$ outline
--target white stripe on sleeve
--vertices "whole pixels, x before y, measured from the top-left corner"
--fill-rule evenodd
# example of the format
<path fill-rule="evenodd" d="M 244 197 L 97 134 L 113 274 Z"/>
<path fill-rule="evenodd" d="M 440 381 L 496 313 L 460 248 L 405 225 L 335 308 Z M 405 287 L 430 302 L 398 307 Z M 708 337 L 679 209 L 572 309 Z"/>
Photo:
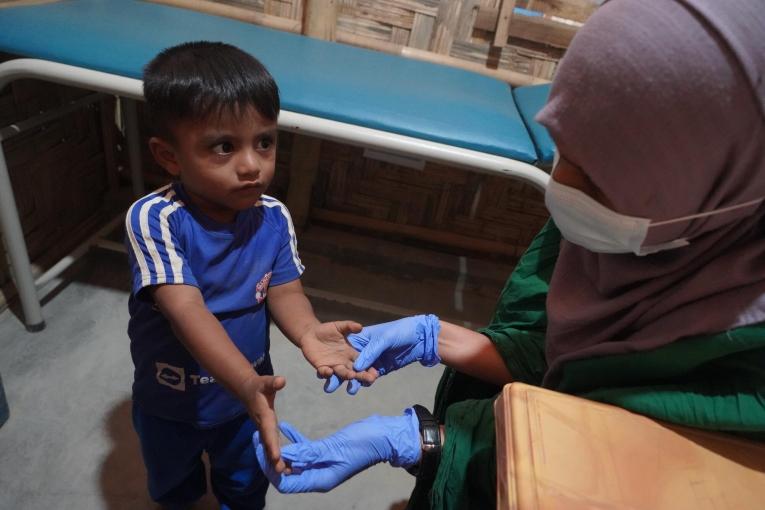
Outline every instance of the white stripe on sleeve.
<path fill-rule="evenodd" d="M 176 252 L 169 229 L 168 216 L 178 208 L 184 206 L 182 201 L 171 202 L 175 194 L 169 185 L 155 191 L 158 195 L 141 203 L 138 213 L 139 232 L 135 231 L 132 224 L 133 208 L 140 203 L 134 203 L 128 212 L 126 223 L 126 228 L 129 239 L 141 272 L 142 285 L 148 285 L 152 283 L 152 275 L 147 262 L 150 256 L 157 276 L 157 284 L 166 283 L 167 279 L 164 263 L 151 233 L 149 225 L 149 216 L 152 208 L 156 203 L 165 202 L 170 202 L 160 210 L 159 217 L 159 225 L 162 238 L 162 247 L 167 252 L 174 280 L 178 283 L 183 283 L 182 268 L 183 262 Z M 145 245 L 145 252 L 138 241 L 137 235 L 140 235 L 140 239 Z M 165 191 L 164 195 L 158 194 Z M 147 251 L 149 256 L 145 256 Z"/>
<path fill-rule="evenodd" d="M 186 205 L 180 200 L 166 206 L 159 212 L 160 226 L 162 236 L 169 258 L 173 275 L 173 282 L 177 284 L 183 283 L 184 280 L 182 271 L 183 261 L 177 254 L 173 243 L 169 227 L 168 216 L 174 212 L 180 207 Z"/>
<path fill-rule="evenodd" d="M 285 205 L 276 199 L 266 195 L 261 195 L 262 205 L 271 208 L 278 207 L 287 221 L 290 238 L 290 246 L 292 254 L 292 258 L 299 274 L 302 274 L 305 269 L 299 258 L 297 248 L 297 240 L 292 219 Z"/>
<path fill-rule="evenodd" d="M 151 282 L 151 276 L 142 251 L 137 242 L 132 225 L 132 218 L 133 210 L 137 204 L 137 202 L 131 205 L 126 215 L 125 228 L 136 260 L 140 269 L 142 285 L 149 285 Z"/>

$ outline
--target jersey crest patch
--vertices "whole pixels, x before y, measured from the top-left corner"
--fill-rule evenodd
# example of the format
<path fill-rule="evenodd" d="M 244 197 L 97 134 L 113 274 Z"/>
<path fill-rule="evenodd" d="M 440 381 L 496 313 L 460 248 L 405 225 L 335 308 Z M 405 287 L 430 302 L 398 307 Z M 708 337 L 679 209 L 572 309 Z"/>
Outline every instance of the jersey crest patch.
<path fill-rule="evenodd" d="M 272 274 L 272 272 L 268 272 L 261 279 L 256 286 L 256 292 L 255 296 L 258 304 L 260 304 L 266 299 L 267 295 L 267 291 Z"/>

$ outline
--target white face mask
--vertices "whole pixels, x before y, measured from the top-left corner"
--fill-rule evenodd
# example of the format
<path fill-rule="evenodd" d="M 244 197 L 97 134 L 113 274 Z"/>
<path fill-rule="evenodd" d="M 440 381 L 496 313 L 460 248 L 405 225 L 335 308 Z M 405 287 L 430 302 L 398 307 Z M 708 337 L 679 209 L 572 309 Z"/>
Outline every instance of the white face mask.
<path fill-rule="evenodd" d="M 716 210 L 675 219 L 652 223 L 650 219 L 623 215 L 611 210 L 580 190 L 561 184 L 551 178 L 545 191 L 545 203 L 556 225 L 566 240 L 597 253 L 632 253 L 641 256 L 661 251 L 673 249 L 689 245 L 688 239 L 682 238 L 659 244 L 643 246 L 649 227 L 669 224 L 717 214 L 745 207 L 750 207 L 762 202 L 762 198 L 741 204 Z M 557 151 L 553 168 L 557 167 Z"/>

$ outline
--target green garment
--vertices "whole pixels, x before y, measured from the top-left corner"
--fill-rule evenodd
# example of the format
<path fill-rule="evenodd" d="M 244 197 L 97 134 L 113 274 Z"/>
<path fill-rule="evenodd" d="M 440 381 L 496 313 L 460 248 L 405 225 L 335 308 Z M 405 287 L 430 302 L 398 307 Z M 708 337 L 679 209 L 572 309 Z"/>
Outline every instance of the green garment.
<path fill-rule="evenodd" d="M 577 360 L 565 364 L 556 390 L 615 405 L 664 421 L 700 428 L 738 433 L 765 439 L 765 323 L 719 333 L 689 338 L 649 351 Z M 493 404 L 501 388 L 447 368 L 437 390 L 434 413 L 447 429 L 438 475 L 432 485 L 416 484 L 408 509 L 459 510 L 496 508 L 496 464 Z M 549 283 L 558 254 L 561 236 L 554 224 L 549 221 L 532 242 L 507 282 L 499 300 L 491 323 L 480 331 L 491 339 L 503 358 L 514 380 L 540 386 L 547 367 L 544 352 L 544 341 L 547 322 L 545 304 Z"/>

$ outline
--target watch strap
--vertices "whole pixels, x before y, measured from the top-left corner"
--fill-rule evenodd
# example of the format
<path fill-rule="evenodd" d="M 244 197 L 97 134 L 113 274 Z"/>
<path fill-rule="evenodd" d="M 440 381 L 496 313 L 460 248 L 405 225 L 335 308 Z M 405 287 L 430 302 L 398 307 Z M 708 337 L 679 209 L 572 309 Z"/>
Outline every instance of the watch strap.
<path fill-rule="evenodd" d="M 420 480 L 433 480 L 437 472 L 440 461 L 441 451 L 441 442 L 440 425 L 436 419 L 425 407 L 418 404 L 412 407 L 418 419 L 422 450 L 420 462 L 407 470 L 414 475 Z"/>

